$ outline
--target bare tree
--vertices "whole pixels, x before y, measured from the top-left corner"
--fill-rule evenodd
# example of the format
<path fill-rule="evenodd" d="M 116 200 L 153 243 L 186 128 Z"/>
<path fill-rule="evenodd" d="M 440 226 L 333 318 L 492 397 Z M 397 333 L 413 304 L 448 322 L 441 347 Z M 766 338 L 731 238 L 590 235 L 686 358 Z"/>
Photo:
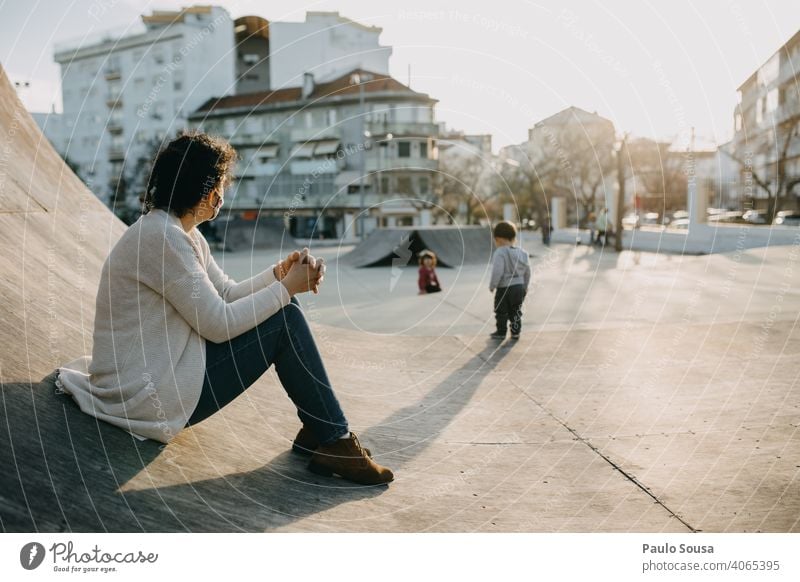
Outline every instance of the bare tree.
<path fill-rule="evenodd" d="M 562 150 L 565 160 L 558 175 L 556 186 L 559 190 L 571 193 L 577 205 L 581 206 L 583 216 L 588 216 L 591 212 L 595 212 L 598 195 L 603 194 L 613 181 L 614 163 L 613 155 L 614 139 L 613 128 L 610 132 L 603 126 L 575 125 L 561 126 L 560 131 L 552 133 L 551 141 Z"/>
<path fill-rule="evenodd" d="M 685 207 L 688 190 L 688 180 L 686 168 L 687 160 L 687 153 L 670 150 L 670 142 L 659 142 L 648 139 L 638 139 L 627 142 L 628 161 L 633 178 L 634 194 L 659 200 L 660 211 Z"/>
<path fill-rule="evenodd" d="M 749 177 L 767 196 L 767 221 L 771 222 L 786 200 L 800 182 L 800 174 L 790 170 L 791 163 L 796 156 L 793 146 L 800 143 L 800 113 L 795 113 L 785 119 L 775 123 L 771 130 L 764 132 L 754 140 L 754 148 L 747 147 L 751 144 L 737 145 L 736 152 L 723 151 L 739 164 L 746 175 L 745 182 Z M 766 163 L 759 169 L 754 168 L 753 159 L 757 154 L 766 158 Z"/>
<path fill-rule="evenodd" d="M 452 215 L 458 215 L 463 208 L 466 224 L 475 224 L 483 211 L 486 215 L 485 207 L 499 194 L 493 187 L 493 177 L 494 169 L 491 159 L 486 159 L 479 150 L 466 144 L 455 143 L 440 151 L 439 160 L 439 173 L 436 180 L 436 190 L 441 206 Z"/>
<path fill-rule="evenodd" d="M 501 156 L 500 179 L 497 190 L 501 195 L 503 200 L 516 204 L 520 213 L 533 214 L 540 225 L 544 223 L 550 212 L 550 201 L 553 195 L 562 193 L 558 190 L 558 178 L 561 172 L 561 165 L 558 158 L 548 155 L 528 142 L 506 150 L 505 156 Z"/>

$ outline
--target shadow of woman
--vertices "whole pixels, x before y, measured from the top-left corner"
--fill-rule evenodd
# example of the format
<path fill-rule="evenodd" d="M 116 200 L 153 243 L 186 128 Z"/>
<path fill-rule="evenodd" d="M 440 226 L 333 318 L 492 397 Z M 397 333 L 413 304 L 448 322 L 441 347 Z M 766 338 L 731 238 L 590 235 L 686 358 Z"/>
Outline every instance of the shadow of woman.
<path fill-rule="evenodd" d="M 83 413 L 69 396 L 56 394 L 55 371 L 37 383 L 19 382 L 2 384 L 0 406 L 0 467 L 0 525 L 5 532 L 122 531 L 148 531 L 153 522 L 133 509 L 118 491 L 119 487 L 152 462 L 161 452 L 161 445 L 153 441 L 140 441 L 124 431 Z"/>
<path fill-rule="evenodd" d="M 0 506 L 0 517 L 4 531 L 256 531 L 273 530 L 339 505 L 379 496 L 386 491 L 386 486 L 362 486 L 335 479 L 321 478 L 306 471 L 307 460 L 285 450 L 256 470 L 165 486 L 151 478 L 152 487 L 120 492 L 121 488 L 165 452 L 164 446 L 153 441 L 140 441 L 127 433 L 81 412 L 69 396 L 55 394 L 54 373 L 36 384 L 20 383 L 3 385 L 1 414 L 6 424 L 0 432 L 0 462 L 11 469 L 0 474 L 3 502 Z M 510 349 L 490 341 L 464 364 L 436 384 L 420 401 L 398 410 L 361 434 L 365 442 L 391 452 L 379 458 L 398 471 L 424 451 L 465 408 L 483 381 Z M 336 531 L 341 522 L 318 520 L 314 529 Z"/>
<path fill-rule="evenodd" d="M 379 496 L 388 489 L 384 486 L 362 486 L 335 479 L 317 477 L 306 470 L 306 461 L 286 450 L 256 470 L 158 488 L 137 491 L 125 494 L 131 504 L 137 506 L 155 501 L 156 496 L 169 501 L 171 511 L 189 531 L 255 531 L 274 530 L 340 505 Z M 362 441 L 381 450 L 393 451 L 378 457 L 397 472 L 425 450 L 459 414 L 469 402 L 484 379 L 508 352 L 510 344 L 499 346 L 493 340 L 460 367 L 435 385 L 420 401 L 395 411 L 375 426 L 361 433 Z M 318 520 L 313 528 L 318 531 L 338 531 L 341 522 Z"/>

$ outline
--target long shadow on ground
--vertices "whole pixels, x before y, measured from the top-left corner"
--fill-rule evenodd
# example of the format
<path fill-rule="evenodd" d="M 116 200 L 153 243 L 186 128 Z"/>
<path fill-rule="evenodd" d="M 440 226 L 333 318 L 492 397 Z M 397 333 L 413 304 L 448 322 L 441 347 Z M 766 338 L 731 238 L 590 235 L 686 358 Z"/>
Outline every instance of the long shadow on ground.
<path fill-rule="evenodd" d="M 163 446 L 152 441 L 141 442 L 121 430 L 83 414 L 67 395 L 55 395 L 54 374 L 35 384 L 17 383 L 3 385 L 0 412 L 0 461 L 6 470 L 0 473 L 0 527 L 5 531 L 259 531 L 275 529 L 339 505 L 381 495 L 387 487 L 366 487 L 314 476 L 305 469 L 306 460 L 286 451 L 253 471 L 173 485 L 123 492 L 118 489 L 164 453 Z M 362 441 L 379 450 L 392 450 L 383 460 L 398 473 L 426 449 L 463 410 L 485 378 L 510 350 L 489 342 L 480 352 L 431 388 L 420 401 L 392 413 L 375 426 L 363 432 Z M 320 527 L 335 531 L 335 522 Z M 400 480 L 391 487 L 402 486 Z"/>

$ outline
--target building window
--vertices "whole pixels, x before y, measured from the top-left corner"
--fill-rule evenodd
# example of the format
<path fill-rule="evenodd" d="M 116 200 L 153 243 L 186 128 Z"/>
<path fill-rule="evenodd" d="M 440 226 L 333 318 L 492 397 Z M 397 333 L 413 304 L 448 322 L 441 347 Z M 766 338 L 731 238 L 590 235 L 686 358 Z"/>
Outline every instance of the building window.
<path fill-rule="evenodd" d="M 332 126 L 336 124 L 337 122 L 337 113 L 335 109 L 331 109 L 327 111 L 327 125 Z"/>
<path fill-rule="evenodd" d="M 390 176 L 381 176 L 381 193 L 386 194 L 391 193 L 391 180 Z"/>
<path fill-rule="evenodd" d="M 255 135 L 259 133 L 261 124 L 259 117 L 247 116 L 244 121 L 244 133 L 248 135 Z"/>
<path fill-rule="evenodd" d="M 424 177 L 419 177 L 418 182 L 418 193 L 422 195 L 423 194 L 429 194 L 429 177 Z"/>
<path fill-rule="evenodd" d="M 400 123 L 410 123 L 414 121 L 414 109 L 409 107 L 403 107 L 394 109 L 395 116 L 393 121 Z"/>
<path fill-rule="evenodd" d="M 398 157 L 403 158 L 410 158 L 410 142 L 406 141 L 398 141 Z"/>
<path fill-rule="evenodd" d="M 254 65 L 259 62 L 260 58 L 258 54 L 253 53 L 243 54 L 242 59 L 245 65 Z"/>
<path fill-rule="evenodd" d="M 348 185 L 347 190 L 348 194 L 352 194 L 359 193 L 359 189 L 360 185 L 357 183 L 352 184 Z M 368 184 L 364 184 L 364 191 L 366 194 L 369 190 L 369 186 Z"/>
<path fill-rule="evenodd" d="M 766 112 L 770 112 L 774 111 L 778 108 L 779 102 L 779 89 L 775 88 L 767 93 L 765 106 L 766 108 Z"/>
<path fill-rule="evenodd" d="M 423 141 L 419 143 L 419 157 L 425 159 L 429 158 L 428 157 L 428 145 L 426 141 Z"/>
<path fill-rule="evenodd" d="M 742 117 L 741 113 L 737 113 L 735 116 L 735 131 L 739 132 L 740 131 L 742 130 Z"/>
<path fill-rule="evenodd" d="M 163 120 L 165 113 L 165 103 L 158 101 L 153 104 L 151 112 L 151 118 L 158 120 Z"/>
<path fill-rule="evenodd" d="M 398 193 L 405 194 L 412 194 L 412 182 L 410 176 L 402 176 L 397 178 L 397 189 Z"/>

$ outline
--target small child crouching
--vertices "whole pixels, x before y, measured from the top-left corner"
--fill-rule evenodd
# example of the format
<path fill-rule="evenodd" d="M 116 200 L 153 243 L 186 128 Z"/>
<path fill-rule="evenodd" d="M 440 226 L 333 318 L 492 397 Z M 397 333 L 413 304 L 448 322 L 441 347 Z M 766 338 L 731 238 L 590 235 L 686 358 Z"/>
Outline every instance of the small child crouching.
<path fill-rule="evenodd" d="M 419 276 L 418 280 L 419 294 L 435 293 L 441 291 L 441 287 L 437 276 L 435 270 L 437 262 L 436 254 L 428 250 L 424 250 L 418 254 L 419 264 Z"/>

